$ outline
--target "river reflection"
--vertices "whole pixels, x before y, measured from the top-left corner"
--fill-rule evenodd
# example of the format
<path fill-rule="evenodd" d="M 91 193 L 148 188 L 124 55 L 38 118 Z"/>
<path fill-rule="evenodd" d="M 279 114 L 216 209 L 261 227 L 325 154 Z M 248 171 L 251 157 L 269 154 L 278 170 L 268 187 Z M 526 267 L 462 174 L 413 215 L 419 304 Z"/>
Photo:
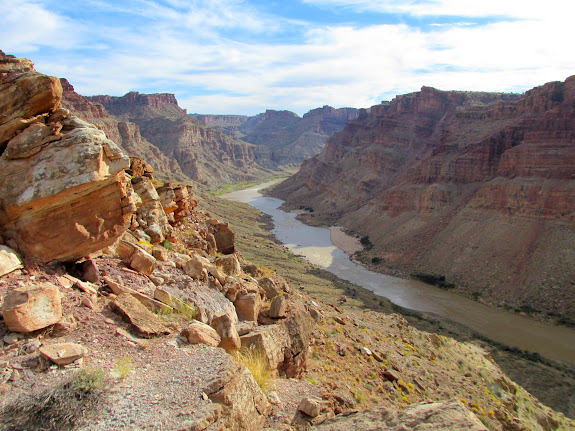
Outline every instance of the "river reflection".
<path fill-rule="evenodd" d="M 575 330 L 541 323 L 512 313 L 494 309 L 419 281 L 407 280 L 370 271 L 351 261 L 345 253 L 332 244 L 329 230 L 305 225 L 296 219 L 296 214 L 285 212 L 279 209 L 283 201 L 279 199 L 263 196 L 257 191 L 274 184 L 271 182 L 222 195 L 223 198 L 247 203 L 273 218 L 274 225 L 273 234 L 295 254 L 301 255 L 314 264 L 329 271 L 340 278 L 351 282 L 389 300 L 402 307 L 423 312 L 429 312 L 462 324 L 496 341 L 525 350 L 536 352 L 547 358 L 575 364 Z"/>

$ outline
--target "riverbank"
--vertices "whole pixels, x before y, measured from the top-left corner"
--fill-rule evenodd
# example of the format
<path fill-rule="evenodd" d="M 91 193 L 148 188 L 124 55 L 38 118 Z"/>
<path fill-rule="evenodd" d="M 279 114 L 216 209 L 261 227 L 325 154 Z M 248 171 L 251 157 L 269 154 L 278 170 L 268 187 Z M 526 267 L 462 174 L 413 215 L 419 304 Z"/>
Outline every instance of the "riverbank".
<path fill-rule="evenodd" d="M 386 314 L 400 313 L 408 320 L 409 324 L 421 330 L 448 336 L 462 342 L 472 342 L 485 348 L 508 375 L 547 405 L 570 416 L 575 418 L 575 371 L 570 367 L 564 367 L 552 361 L 541 362 L 535 357 L 527 352 L 523 352 L 483 339 L 464 326 L 445 319 L 440 319 L 430 314 L 406 310 L 373 293 L 317 267 L 290 252 L 270 233 L 273 226 L 270 217 L 263 214 L 249 205 L 237 202 L 232 202 L 211 196 L 201 198 L 214 216 L 227 219 L 236 234 L 236 241 L 240 250 L 244 257 L 262 267 L 274 267 L 295 289 L 300 289 L 318 301 L 337 307 L 345 312 L 370 311 Z"/>

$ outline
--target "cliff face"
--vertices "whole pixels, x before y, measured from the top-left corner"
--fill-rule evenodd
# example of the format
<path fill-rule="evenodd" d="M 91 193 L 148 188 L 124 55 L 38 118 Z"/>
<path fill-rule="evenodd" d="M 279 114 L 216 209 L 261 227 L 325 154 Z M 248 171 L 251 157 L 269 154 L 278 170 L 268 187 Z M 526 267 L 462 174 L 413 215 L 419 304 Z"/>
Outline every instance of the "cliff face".
<path fill-rule="evenodd" d="M 575 268 L 573 264 L 575 233 L 575 76 L 563 82 L 554 82 L 532 89 L 522 96 L 499 94 L 440 91 L 425 87 L 419 92 L 397 97 L 393 101 L 372 107 L 369 114 L 363 112 L 328 142 L 324 151 L 302 165 L 300 172 L 276 188 L 275 195 L 287 200 L 290 206 L 312 206 L 315 219 L 342 224 L 369 237 L 375 247 L 363 255 L 388 269 L 443 275 L 458 288 L 493 301 L 571 315 L 575 299 Z"/>
<path fill-rule="evenodd" d="M 196 181 L 211 186 L 222 184 L 260 179 L 270 175 L 276 164 L 270 161 L 270 153 L 267 148 L 255 146 L 229 137 L 221 131 L 207 127 L 180 108 L 173 94 L 157 94 L 149 95 L 132 92 L 121 97 L 103 96 L 93 96 L 86 99 L 100 104 L 117 119 L 137 125 L 142 136 L 161 151 L 164 156 L 175 162 L 184 174 Z"/>
<path fill-rule="evenodd" d="M 168 158 L 155 146 L 141 136 L 140 129 L 135 123 L 118 119 L 110 115 L 101 103 L 95 102 L 75 92 L 74 87 L 65 79 L 60 79 L 64 91 L 62 105 L 75 114 L 100 127 L 110 139 L 122 147 L 128 154 L 148 161 L 153 167 L 157 176 L 185 182 L 190 180 L 182 171 L 177 162 Z"/>
<path fill-rule="evenodd" d="M 359 110 L 354 108 L 344 108 L 336 109 L 329 106 L 325 106 L 310 111 L 301 117 L 291 111 L 282 111 L 270 110 L 252 117 L 235 116 L 199 115 L 195 117 L 207 125 L 221 128 L 225 133 L 256 145 L 261 145 L 271 149 L 271 159 L 280 165 L 291 165 L 298 164 L 320 152 L 331 135 L 342 130 L 348 120 L 356 118 Z"/>

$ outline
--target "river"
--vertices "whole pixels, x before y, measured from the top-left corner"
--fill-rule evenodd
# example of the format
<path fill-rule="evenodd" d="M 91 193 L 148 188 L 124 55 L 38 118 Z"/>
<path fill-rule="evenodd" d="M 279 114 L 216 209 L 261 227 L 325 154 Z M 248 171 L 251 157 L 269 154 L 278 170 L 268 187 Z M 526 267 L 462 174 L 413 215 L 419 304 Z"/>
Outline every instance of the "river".
<path fill-rule="evenodd" d="M 264 196 L 257 192 L 275 183 L 269 182 L 220 196 L 226 199 L 247 203 L 272 217 L 274 225 L 273 234 L 295 254 L 303 256 L 310 262 L 329 271 L 340 278 L 351 282 L 389 300 L 402 307 L 413 310 L 431 313 L 464 325 L 491 339 L 504 344 L 537 353 L 546 358 L 575 365 L 575 329 L 554 326 L 540 322 L 509 312 L 492 308 L 433 286 L 415 280 L 403 279 L 370 271 L 350 260 L 349 256 L 331 243 L 330 230 L 306 225 L 296 219 L 296 214 L 279 210 L 283 200 Z"/>

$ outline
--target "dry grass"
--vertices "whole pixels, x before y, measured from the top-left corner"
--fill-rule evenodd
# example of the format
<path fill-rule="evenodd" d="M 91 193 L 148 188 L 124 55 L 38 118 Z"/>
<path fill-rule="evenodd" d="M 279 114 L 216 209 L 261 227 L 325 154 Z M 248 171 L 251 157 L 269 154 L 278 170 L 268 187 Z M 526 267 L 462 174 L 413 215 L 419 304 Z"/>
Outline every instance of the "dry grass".
<path fill-rule="evenodd" d="M 249 370 L 260 387 L 260 388 L 264 389 L 269 386 L 271 379 L 271 371 L 264 353 L 261 350 L 249 348 L 243 348 L 234 354 L 237 362 L 245 366 Z"/>
<path fill-rule="evenodd" d="M 95 411 L 101 403 L 105 392 L 106 374 L 103 370 L 94 368 L 84 368 L 58 385 L 45 389 L 38 393 L 24 394 L 5 406 L 0 415 L 2 425 L 0 429 L 5 430 L 72 430 L 86 419 L 90 413 Z"/>

